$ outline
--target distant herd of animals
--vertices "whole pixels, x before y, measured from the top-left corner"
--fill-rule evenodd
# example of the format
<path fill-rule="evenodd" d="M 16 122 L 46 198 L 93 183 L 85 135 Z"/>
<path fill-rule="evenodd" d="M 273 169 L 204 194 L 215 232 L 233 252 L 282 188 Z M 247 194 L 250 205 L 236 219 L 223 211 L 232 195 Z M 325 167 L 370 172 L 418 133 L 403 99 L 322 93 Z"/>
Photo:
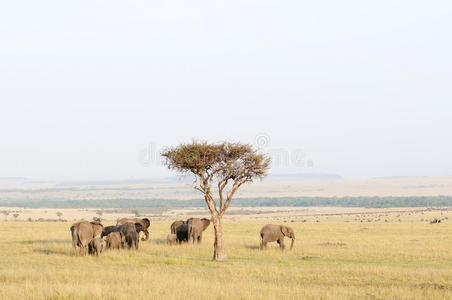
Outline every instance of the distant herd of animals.
<path fill-rule="evenodd" d="M 77 256 L 77 246 L 79 249 L 78 255 L 85 255 L 87 250 L 89 255 L 99 255 L 107 249 L 121 249 L 125 248 L 138 250 L 139 246 L 139 235 L 142 231 L 146 236 L 140 240 L 145 241 L 149 240 L 149 234 L 150 220 L 147 218 L 123 218 L 118 220 L 116 225 L 108 226 L 104 227 L 99 221 L 82 221 L 72 224 L 71 228 L 73 253 Z M 169 245 L 185 243 L 201 243 L 203 231 L 207 229 L 210 224 L 210 220 L 205 218 L 190 218 L 184 221 L 182 220 L 174 221 L 170 227 L 170 234 L 168 234 L 166 240 Z M 289 226 L 266 224 L 259 233 L 261 238 L 260 249 L 265 249 L 268 242 L 277 242 L 281 250 L 285 250 L 284 237 L 291 238 L 291 244 L 290 249 L 292 249 L 295 239 L 295 235 L 293 229 Z"/>

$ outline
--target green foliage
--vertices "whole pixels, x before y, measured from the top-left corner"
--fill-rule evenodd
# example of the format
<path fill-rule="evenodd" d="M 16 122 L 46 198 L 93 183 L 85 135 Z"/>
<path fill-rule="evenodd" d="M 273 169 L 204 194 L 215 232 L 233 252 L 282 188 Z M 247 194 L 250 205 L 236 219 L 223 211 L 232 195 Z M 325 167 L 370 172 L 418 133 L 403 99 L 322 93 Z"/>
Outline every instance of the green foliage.
<path fill-rule="evenodd" d="M 238 198 L 230 206 L 241 207 L 279 207 L 283 206 L 294 207 L 312 207 L 316 206 L 347 207 L 383 208 L 396 207 L 448 207 L 452 206 L 452 196 L 416 196 L 414 197 L 292 197 L 270 198 Z M 0 200 L 0 206 L 7 207 L 17 207 L 40 208 L 46 207 L 53 208 L 84 208 L 88 207 L 95 208 L 175 208 L 198 207 L 205 207 L 205 203 L 203 199 L 180 200 L 164 199 L 133 199 L 125 198 L 123 199 L 95 200 L 70 200 L 66 201 L 48 200 Z"/>

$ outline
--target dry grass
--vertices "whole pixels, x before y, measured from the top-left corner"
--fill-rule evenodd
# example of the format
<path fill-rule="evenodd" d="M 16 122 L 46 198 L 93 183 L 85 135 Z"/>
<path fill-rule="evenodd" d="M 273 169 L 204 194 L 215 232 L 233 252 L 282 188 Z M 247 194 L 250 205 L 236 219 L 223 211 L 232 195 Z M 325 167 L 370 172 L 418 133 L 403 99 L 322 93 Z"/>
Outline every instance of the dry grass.
<path fill-rule="evenodd" d="M 296 299 L 452 299 L 452 293 L 452 225 L 448 222 L 432 225 L 422 222 L 382 223 L 333 222 L 309 223 L 290 223 L 298 236 L 293 251 L 280 252 L 273 244 L 266 252 L 257 250 L 259 228 L 269 221 L 229 221 L 224 224 L 229 261 L 221 263 L 211 261 L 213 237 L 213 229 L 208 227 L 201 246 L 186 245 L 169 247 L 163 240 L 169 230 L 169 222 L 155 222 L 151 224 L 151 242 L 140 242 L 140 251 L 111 251 L 100 257 L 72 257 L 69 228 L 70 223 L 0 222 L 0 269 L 1 299 L 128 299 L 133 297 L 144 299 L 273 299 L 277 298 Z"/>

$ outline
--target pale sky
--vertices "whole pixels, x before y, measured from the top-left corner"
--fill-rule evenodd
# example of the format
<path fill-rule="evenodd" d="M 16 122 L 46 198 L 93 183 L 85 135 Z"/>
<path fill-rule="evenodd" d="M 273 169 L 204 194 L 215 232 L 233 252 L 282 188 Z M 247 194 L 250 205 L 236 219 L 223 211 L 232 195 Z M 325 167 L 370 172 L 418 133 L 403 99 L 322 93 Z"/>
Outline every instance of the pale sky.
<path fill-rule="evenodd" d="M 17 176 L 44 179 L 108 179 L 149 178 L 175 175 L 143 155 L 160 151 L 162 147 L 197 139 L 238 141 L 255 144 L 263 142 L 263 151 L 289 156 L 289 162 L 275 164 L 272 173 L 333 173 L 352 178 L 387 176 L 435 176 L 452 175 L 452 8 L 451 1 L 113 1 L 19 1 L 0 3 L 0 177 Z"/>

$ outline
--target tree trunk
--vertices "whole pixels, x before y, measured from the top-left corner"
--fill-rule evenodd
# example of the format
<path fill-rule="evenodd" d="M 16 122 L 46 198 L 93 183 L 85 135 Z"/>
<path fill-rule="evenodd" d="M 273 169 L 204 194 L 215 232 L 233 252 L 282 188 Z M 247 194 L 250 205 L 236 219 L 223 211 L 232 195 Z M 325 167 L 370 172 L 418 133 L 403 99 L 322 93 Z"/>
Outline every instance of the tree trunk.
<path fill-rule="evenodd" d="M 214 250 L 214 254 L 213 259 L 217 261 L 223 261 L 227 260 L 227 256 L 225 251 L 223 238 L 222 219 L 217 215 L 213 217 L 213 222 L 215 237 Z"/>

